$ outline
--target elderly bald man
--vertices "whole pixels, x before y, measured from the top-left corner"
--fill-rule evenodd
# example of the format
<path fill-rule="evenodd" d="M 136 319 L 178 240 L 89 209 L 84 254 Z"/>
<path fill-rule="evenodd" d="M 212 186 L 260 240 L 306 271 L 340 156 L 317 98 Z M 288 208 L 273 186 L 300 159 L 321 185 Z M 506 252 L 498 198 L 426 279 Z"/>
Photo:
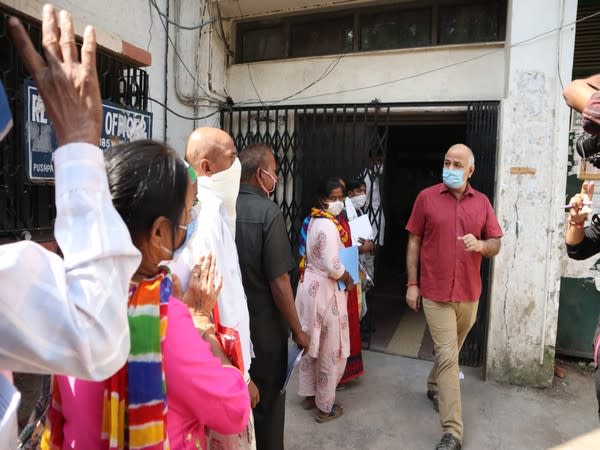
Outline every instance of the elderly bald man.
<path fill-rule="evenodd" d="M 462 445 L 463 431 L 458 364 L 459 352 L 468 333 L 476 320 L 478 303 L 481 292 L 480 268 L 482 257 L 493 257 L 499 252 L 502 233 L 489 199 L 482 193 L 472 188 L 469 181 L 475 171 L 475 162 L 472 150 L 464 144 L 457 144 L 450 147 L 445 155 L 442 174 L 443 182 L 425 189 L 417 196 L 406 229 L 409 233 L 407 256 L 408 280 L 406 298 L 409 307 L 417 311 L 421 302 L 434 343 L 435 361 L 427 382 L 427 395 L 440 415 L 440 420 L 444 435 L 435 450 L 459 450 Z"/>
<path fill-rule="evenodd" d="M 217 270 L 223 277 L 224 283 L 218 299 L 218 305 L 221 323 L 226 326 L 237 330 L 241 341 L 244 366 L 244 374 L 249 387 L 252 408 L 259 402 L 259 393 L 249 374 L 252 356 L 248 306 L 242 282 L 235 239 L 236 205 L 240 182 L 241 168 L 234 142 L 228 134 L 218 128 L 198 128 L 190 136 L 187 144 L 185 158 L 194 169 L 197 175 L 198 192 L 195 208 L 198 217 L 196 229 L 187 246 L 172 268 L 181 280 L 183 290 L 187 289 L 191 271 L 200 256 L 211 252 L 216 258 Z M 212 441 L 218 448 L 255 449 L 253 424 L 251 420 L 245 433 L 232 436 L 222 436 L 211 430 L 207 434 L 207 440 Z"/>

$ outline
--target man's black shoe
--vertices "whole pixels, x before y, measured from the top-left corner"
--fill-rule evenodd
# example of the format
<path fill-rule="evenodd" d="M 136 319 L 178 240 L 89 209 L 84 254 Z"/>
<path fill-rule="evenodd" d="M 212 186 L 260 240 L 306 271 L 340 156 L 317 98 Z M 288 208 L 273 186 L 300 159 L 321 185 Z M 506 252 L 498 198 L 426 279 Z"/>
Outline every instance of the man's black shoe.
<path fill-rule="evenodd" d="M 427 390 L 427 395 L 428 399 L 432 401 L 433 406 L 436 412 L 439 412 L 439 399 L 438 392 L 429 390 Z"/>
<path fill-rule="evenodd" d="M 435 450 L 461 450 L 462 445 L 459 439 L 449 433 L 445 433 L 442 438 L 440 442 L 436 446 Z"/>

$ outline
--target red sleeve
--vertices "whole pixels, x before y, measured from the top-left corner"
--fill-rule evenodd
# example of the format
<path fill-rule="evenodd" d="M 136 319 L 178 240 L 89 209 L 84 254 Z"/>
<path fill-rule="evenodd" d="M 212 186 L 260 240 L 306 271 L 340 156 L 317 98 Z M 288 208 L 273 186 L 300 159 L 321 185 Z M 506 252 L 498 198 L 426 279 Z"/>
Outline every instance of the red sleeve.
<path fill-rule="evenodd" d="M 164 343 L 165 374 L 167 383 L 167 395 L 170 408 L 176 409 L 182 415 L 189 419 L 196 419 L 202 426 L 206 426 L 222 434 L 235 434 L 243 431 L 247 424 L 250 411 L 250 400 L 247 386 L 242 375 L 237 369 L 222 366 L 219 359 L 213 356 L 209 346 L 195 328 L 190 314 L 184 303 L 172 297 L 169 304 L 167 331 Z"/>
<path fill-rule="evenodd" d="M 485 196 L 486 208 L 486 219 L 482 235 L 484 239 L 499 238 L 503 237 L 503 233 L 489 199 Z"/>
<path fill-rule="evenodd" d="M 409 219 L 405 229 L 411 233 L 420 236 L 424 236 L 425 226 L 425 216 L 423 195 L 423 191 L 419 193 L 414 203 L 412 211 Z"/>

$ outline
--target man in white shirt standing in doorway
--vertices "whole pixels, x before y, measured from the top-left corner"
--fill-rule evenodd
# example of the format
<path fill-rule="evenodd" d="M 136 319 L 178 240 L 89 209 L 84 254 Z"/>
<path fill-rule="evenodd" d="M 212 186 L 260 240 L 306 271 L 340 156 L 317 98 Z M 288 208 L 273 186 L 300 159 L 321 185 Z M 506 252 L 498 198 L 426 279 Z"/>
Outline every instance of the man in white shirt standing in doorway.
<path fill-rule="evenodd" d="M 211 252 L 215 257 L 217 265 L 217 272 L 223 276 L 224 282 L 218 301 L 221 324 L 236 330 L 240 337 L 244 366 L 244 373 L 249 389 L 252 409 L 259 401 L 259 392 L 249 375 L 252 356 L 252 345 L 250 335 L 248 306 L 242 282 L 235 239 L 236 217 L 236 203 L 240 185 L 241 167 L 233 140 L 229 135 L 220 129 L 204 127 L 196 129 L 189 138 L 186 149 L 186 161 L 196 170 L 198 187 L 196 210 L 198 214 L 198 227 L 185 250 L 173 266 L 175 273 L 180 277 L 184 292 L 189 281 L 189 274 L 201 255 Z M 226 450 L 233 449 L 256 449 L 253 425 L 251 420 L 246 432 L 236 436 L 223 436 L 211 430 L 207 435 L 207 446 Z"/>

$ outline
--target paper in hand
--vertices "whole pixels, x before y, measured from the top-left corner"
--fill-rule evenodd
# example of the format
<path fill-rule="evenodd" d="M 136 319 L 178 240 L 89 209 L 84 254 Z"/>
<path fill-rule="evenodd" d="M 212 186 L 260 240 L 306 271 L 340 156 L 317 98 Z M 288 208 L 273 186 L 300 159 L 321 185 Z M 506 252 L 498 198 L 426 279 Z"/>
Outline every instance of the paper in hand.
<path fill-rule="evenodd" d="M 295 367 L 298 365 L 302 357 L 303 349 L 299 347 L 296 343 L 292 342 L 288 346 L 288 361 L 286 374 L 286 378 L 282 388 L 280 392 L 284 393 L 290 380 Z"/>
<path fill-rule="evenodd" d="M 373 229 L 370 221 L 367 214 L 365 214 L 349 222 L 353 243 L 353 245 L 360 245 L 359 239 L 372 240 L 373 238 Z"/>

